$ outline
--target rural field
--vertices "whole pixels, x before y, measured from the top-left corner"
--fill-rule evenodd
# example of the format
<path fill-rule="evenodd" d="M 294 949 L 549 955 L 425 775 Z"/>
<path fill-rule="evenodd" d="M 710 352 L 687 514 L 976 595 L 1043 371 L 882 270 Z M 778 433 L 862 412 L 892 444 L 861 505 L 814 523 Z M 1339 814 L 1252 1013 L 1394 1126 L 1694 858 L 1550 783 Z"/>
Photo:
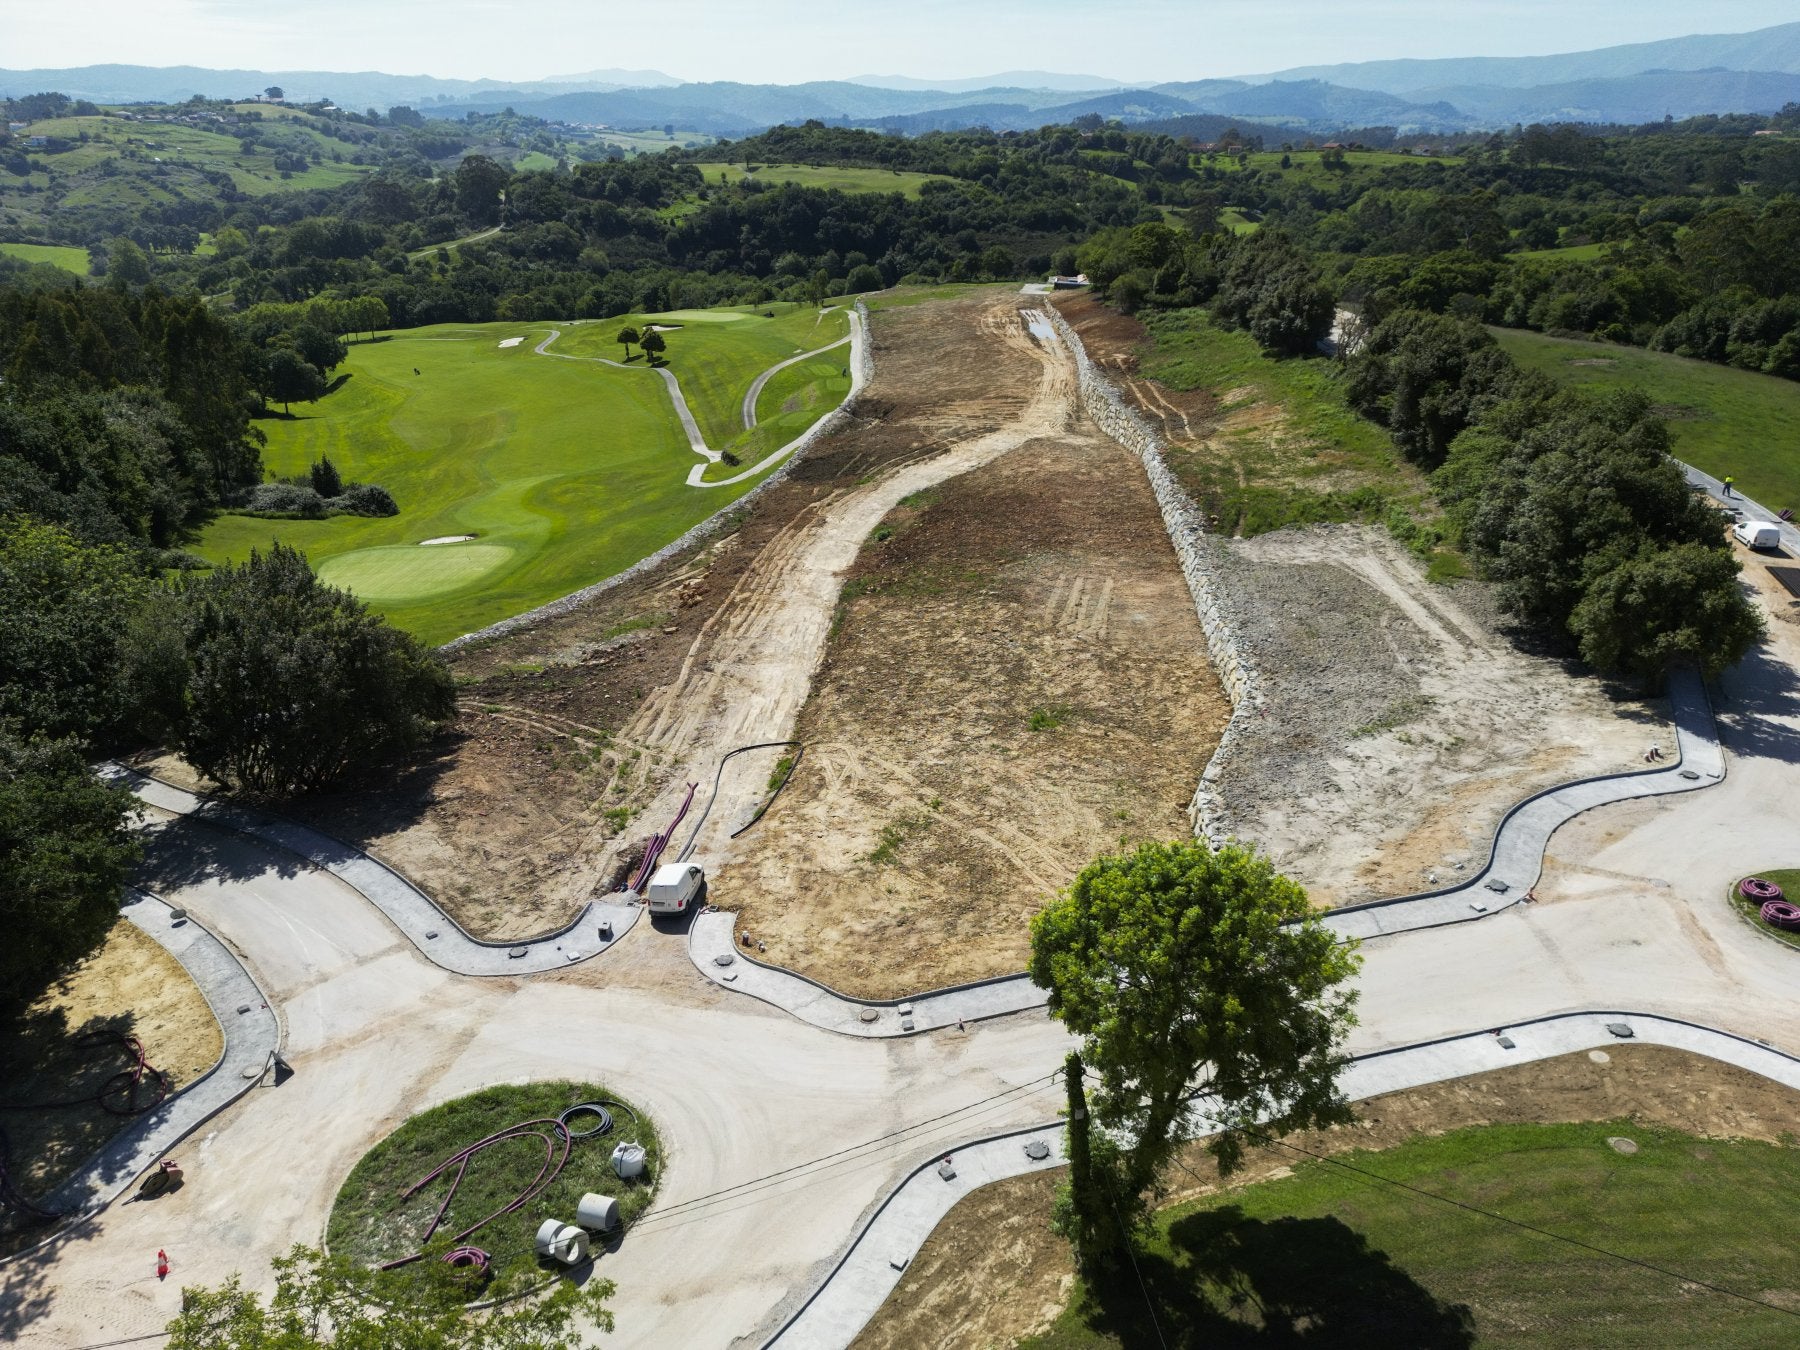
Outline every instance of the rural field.
<path fill-rule="evenodd" d="M 753 173 L 747 173 L 743 165 L 717 162 L 703 162 L 696 165 L 709 185 L 724 181 L 733 183 L 750 179 L 768 184 L 791 183 L 799 186 L 838 190 L 848 193 L 899 192 L 909 198 L 917 198 L 925 183 L 952 181 L 940 175 L 866 167 L 849 167 L 758 164 Z"/>
<path fill-rule="evenodd" d="M 1741 491 L 1774 510 L 1800 506 L 1800 382 L 1628 346 L 1552 337 L 1521 330 L 1495 328 L 1490 330 L 1515 361 L 1576 387 L 1637 389 L 1648 395 L 1671 426 L 1676 456 L 1716 477 L 1732 475 Z"/>
<path fill-rule="evenodd" d="M 667 324 L 668 363 L 709 446 L 764 446 L 769 430 L 744 431 L 741 402 L 756 376 L 780 361 L 847 336 L 846 314 L 791 310 L 771 320 L 754 311 L 699 311 L 567 326 L 549 350 L 572 360 L 538 354 L 554 327 L 505 323 L 410 330 L 352 348 L 336 391 L 262 424 L 269 439 L 264 461 L 273 477 L 301 474 L 322 455 L 330 458 L 346 479 L 387 487 L 401 509 L 396 517 L 296 520 L 224 514 L 204 532 L 197 549 L 210 562 L 237 560 L 274 539 L 302 549 L 326 581 L 347 588 L 426 641 L 442 642 L 604 579 L 647 556 L 754 485 L 754 476 L 718 488 L 690 487 L 685 478 L 697 462 L 663 380 L 638 362 L 630 369 L 607 365 L 625 355 L 614 339 L 624 325 Z M 792 365 L 770 380 L 756 409 L 774 432 L 796 434 L 840 402 L 847 387 L 848 346 L 823 359 Z"/>
<path fill-rule="evenodd" d="M 79 247 L 14 243 L 0 243 L 0 256 L 10 257 L 29 263 L 47 263 L 82 276 L 88 275 L 90 268 L 90 258 L 87 250 Z"/>

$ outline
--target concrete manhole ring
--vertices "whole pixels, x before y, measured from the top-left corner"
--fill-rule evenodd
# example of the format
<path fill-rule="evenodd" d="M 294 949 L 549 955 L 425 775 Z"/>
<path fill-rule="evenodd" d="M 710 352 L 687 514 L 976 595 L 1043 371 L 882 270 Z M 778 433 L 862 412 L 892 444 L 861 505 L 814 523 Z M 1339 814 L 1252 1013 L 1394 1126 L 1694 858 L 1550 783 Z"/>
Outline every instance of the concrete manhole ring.
<path fill-rule="evenodd" d="M 1623 1155 L 1633 1155 L 1639 1151 L 1639 1147 L 1633 1140 L 1623 1137 L 1613 1136 L 1607 1138 L 1606 1142 L 1613 1150 Z"/>
<path fill-rule="evenodd" d="M 734 954 L 726 953 L 715 956 L 714 961 L 715 965 L 722 968 L 727 967 L 733 964 L 735 960 Z"/>
<path fill-rule="evenodd" d="M 1596 1049 L 1590 1051 L 1588 1056 L 1591 1061 L 1597 1064 L 1605 1064 L 1610 1062 L 1610 1055 L 1605 1051 Z"/>
<path fill-rule="evenodd" d="M 869 1023 L 876 1021 L 879 1015 L 876 1009 L 865 1007 L 859 1012 L 859 1017 L 862 1022 Z"/>

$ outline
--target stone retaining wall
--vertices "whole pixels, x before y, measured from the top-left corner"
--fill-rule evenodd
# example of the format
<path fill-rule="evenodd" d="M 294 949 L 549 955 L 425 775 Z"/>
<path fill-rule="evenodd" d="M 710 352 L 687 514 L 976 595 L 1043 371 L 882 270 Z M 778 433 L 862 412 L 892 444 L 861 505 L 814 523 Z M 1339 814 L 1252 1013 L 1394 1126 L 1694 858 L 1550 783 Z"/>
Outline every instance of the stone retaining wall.
<path fill-rule="evenodd" d="M 654 570 L 718 530 L 731 514 L 749 506 L 757 497 L 784 479 L 801 457 L 814 443 L 844 426 L 850 420 L 860 392 L 873 377 L 872 340 L 869 333 L 869 311 L 860 297 L 853 306 L 862 326 L 862 341 L 852 343 L 852 360 L 856 368 L 851 393 L 839 407 L 813 425 L 797 439 L 781 466 L 753 489 L 735 499 L 667 545 L 618 574 L 522 614 L 510 617 L 441 645 L 438 650 L 447 655 L 474 643 L 493 639 L 573 611 L 611 589 Z"/>
<path fill-rule="evenodd" d="M 1074 353 L 1082 399 L 1088 414 L 1105 433 L 1141 459 L 1156 497 L 1205 634 L 1210 657 L 1235 711 L 1187 809 L 1196 834 L 1217 847 L 1233 834 L 1226 808 L 1214 785 L 1246 722 L 1263 705 L 1258 674 L 1238 638 L 1218 571 L 1218 542 L 1207 533 L 1202 515 L 1163 460 L 1163 439 L 1089 358 L 1077 334 L 1053 305 L 1046 305 L 1053 326 Z"/>

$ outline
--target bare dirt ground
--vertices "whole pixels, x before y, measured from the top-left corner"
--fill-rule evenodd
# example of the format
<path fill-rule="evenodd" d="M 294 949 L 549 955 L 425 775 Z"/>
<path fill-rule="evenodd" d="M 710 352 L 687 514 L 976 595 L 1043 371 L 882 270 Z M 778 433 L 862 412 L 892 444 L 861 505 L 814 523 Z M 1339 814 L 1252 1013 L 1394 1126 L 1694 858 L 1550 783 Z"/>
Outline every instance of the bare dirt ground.
<path fill-rule="evenodd" d="M 1495 827 L 1514 802 L 1570 779 L 1639 766 L 1651 744 L 1674 748 L 1664 706 L 1595 679 L 1571 663 L 1530 650 L 1496 611 L 1490 587 L 1476 581 L 1432 584 L 1418 560 L 1379 528 L 1341 525 L 1301 527 L 1217 543 L 1222 597 L 1261 680 L 1266 705 L 1222 763 L 1217 786 L 1235 833 L 1261 847 L 1323 905 L 1336 905 L 1430 889 L 1485 861 Z M 1283 409 L 1256 401 L 1254 390 L 1176 392 L 1135 374 L 1147 330 L 1085 297 L 1059 304 L 1095 358 L 1182 454 L 1219 460 L 1222 473 L 1255 441 L 1259 464 L 1278 454 L 1287 425 Z"/>
<path fill-rule="evenodd" d="M 782 482 L 758 499 L 733 527 L 653 575 L 618 587 L 586 607 L 455 655 L 453 667 L 463 687 L 457 723 L 425 762 L 406 775 L 282 807 L 382 857 L 421 884 L 470 932 L 487 937 L 523 936 L 556 927 L 621 867 L 620 853 L 667 823 L 671 798 L 687 780 L 711 779 L 716 755 L 734 730 L 799 707 L 811 662 L 781 658 L 803 633 L 782 631 L 808 606 L 825 614 L 816 636 L 822 642 L 836 579 L 814 563 L 838 549 L 844 566 L 888 507 L 871 494 L 894 490 L 898 474 L 952 452 L 972 464 L 1061 423 L 1068 391 L 1055 384 L 1039 389 L 1043 369 L 1014 311 L 1017 299 L 985 296 L 878 312 L 872 326 L 876 373 L 850 426 L 813 448 Z M 770 660 L 751 687 L 716 680 L 743 668 L 752 647 Z M 182 778 L 181 766 L 163 759 L 155 770 Z M 759 786 L 771 765 L 746 766 Z M 820 521 L 840 522 L 821 543 Z"/>
<path fill-rule="evenodd" d="M 139 1037 L 151 1064 L 169 1074 L 176 1090 L 192 1082 L 216 1062 L 223 1049 L 222 1032 L 199 990 L 177 961 L 133 924 L 121 918 L 100 950 L 0 1030 L 0 1108 L 96 1095 L 128 1063 L 115 1048 L 80 1045 L 79 1038 L 90 1033 L 118 1031 Z M 49 1110 L 0 1110 L 0 1125 L 10 1141 L 13 1174 L 27 1194 L 39 1195 L 53 1188 L 130 1120 L 88 1104 Z"/>
<path fill-rule="evenodd" d="M 1029 441 L 989 464 L 904 502 L 875 530 L 849 574 L 836 633 L 795 734 L 807 744 L 800 772 L 714 884 L 714 896 L 765 949 L 764 957 L 858 996 L 885 997 L 1022 970 L 1028 958 L 1028 918 L 1096 854 L 1129 839 L 1190 835 L 1184 807 L 1230 713 L 1154 498 L 1136 460 L 1082 419 L 1063 434 Z"/>
<path fill-rule="evenodd" d="M 1619 1118 L 1718 1139 L 1791 1140 L 1800 1100 L 1794 1092 L 1755 1074 L 1684 1052 L 1649 1045 L 1611 1048 L 1602 1064 L 1582 1053 L 1373 1099 L 1361 1105 L 1357 1125 L 1293 1136 L 1292 1143 L 1326 1154 L 1394 1146 L 1417 1136 L 1488 1124 L 1576 1122 Z M 958 1205 L 934 1231 L 891 1296 L 853 1344 L 857 1350 L 905 1350 L 1012 1344 L 1048 1328 L 1065 1303 L 1075 1278 L 1066 1243 L 1048 1225 L 1059 1172 L 1017 1178 L 980 1189 Z M 1198 1177 L 1177 1171 L 1185 1184 L 1169 1197 L 1172 1204 L 1219 1190 L 1216 1170 L 1203 1150 L 1195 1147 L 1183 1161 Z M 1234 1187 L 1286 1173 L 1296 1155 L 1275 1148 L 1253 1156 L 1231 1182 Z"/>

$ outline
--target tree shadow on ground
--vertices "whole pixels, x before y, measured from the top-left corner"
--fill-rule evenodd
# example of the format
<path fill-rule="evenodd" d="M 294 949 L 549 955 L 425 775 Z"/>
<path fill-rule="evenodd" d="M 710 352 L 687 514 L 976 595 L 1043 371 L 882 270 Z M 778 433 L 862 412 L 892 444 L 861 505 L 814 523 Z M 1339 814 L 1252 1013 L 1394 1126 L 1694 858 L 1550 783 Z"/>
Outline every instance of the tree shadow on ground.
<path fill-rule="evenodd" d="M 362 850 L 375 840 L 418 824 L 431 813 L 441 780 L 455 768 L 458 751 L 468 738 L 461 730 L 451 729 L 439 734 L 413 761 L 381 766 L 331 789 L 268 805 L 269 812 L 298 820 Z"/>
<path fill-rule="evenodd" d="M 1301 1346 L 1377 1350 L 1403 1345 L 1421 1350 L 1461 1350 L 1476 1343 L 1471 1309 L 1442 1301 L 1336 1217 L 1253 1220 L 1235 1205 L 1197 1212 L 1175 1221 L 1168 1232 L 1170 1253 L 1139 1253 L 1136 1265 L 1090 1296 L 1089 1324 L 1131 1348 L 1163 1345 L 1188 1348 Z"/>
<path fill-rule="evenodd" d="M 1768 758 L 1787 763 L 1800 762 L 1800 731 L 1779 719 L 1800 719 L 1800 677 L 1789 664 L 1772 655 L 1765 644 L 1759 644 L 1720 680 L 1727 698 L 1715 712 L 1723 743 L 1738 756 Z"/>
<path fill-rule="evenodd" d="M 202 812 L 168 822 L 146 833 L 144 856 L 134 879 L 137 884 L 164 899 L 189 886 L 213 882 L 245 882 L 267 875 L 292 878 L 307 865 L 297 855 L 257 841 L 232 828 L 225 819 L 211 820 Z"/>

